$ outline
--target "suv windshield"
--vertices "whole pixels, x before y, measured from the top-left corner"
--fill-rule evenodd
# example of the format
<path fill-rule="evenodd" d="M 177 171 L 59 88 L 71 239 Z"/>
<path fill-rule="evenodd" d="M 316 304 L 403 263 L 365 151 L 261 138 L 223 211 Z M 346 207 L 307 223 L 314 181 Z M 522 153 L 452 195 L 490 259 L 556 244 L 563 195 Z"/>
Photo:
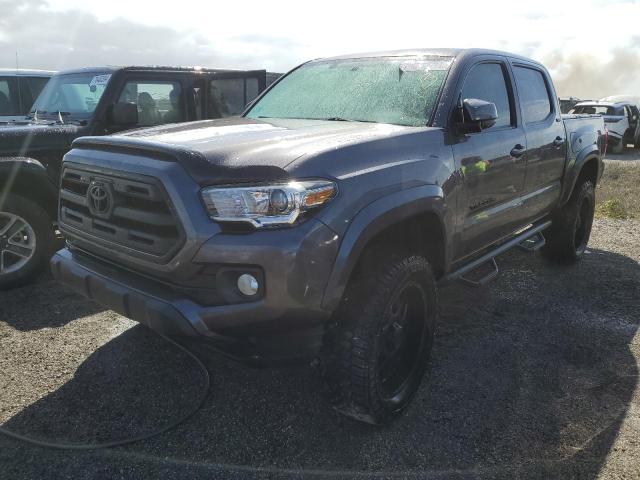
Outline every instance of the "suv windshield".
<path fill-rule="evenodd" d="M 597 114 L 611 116 L 621 116 L 625 114 L 622 108 L 616 108 L 611 106 L 597 105 L 582 105 L 574 108 L 570 113 L 579 114 Z"/>
<path fill-rule="evenodd" d="M 304 64 L 277 83 L 245 116 L 252 118 L 288 118 L 338 120 L 384 123 L 408 126 L 425 126 L 433 112 L 441 86 L 452 61 L 452 57 L 430 56 L 405 56 L 326 60 Z"/>
<path fill-rule="evenodd" d="M 81 74 L 69 74 L 54 76 L 39 95 L 31 109 L 31 114 L 36 111 L 40 114 L 56 114 L 60 113 L 79 119 L 86 119 L 91 117 L 111 78 L 111 73 L 83 73 Z"/>

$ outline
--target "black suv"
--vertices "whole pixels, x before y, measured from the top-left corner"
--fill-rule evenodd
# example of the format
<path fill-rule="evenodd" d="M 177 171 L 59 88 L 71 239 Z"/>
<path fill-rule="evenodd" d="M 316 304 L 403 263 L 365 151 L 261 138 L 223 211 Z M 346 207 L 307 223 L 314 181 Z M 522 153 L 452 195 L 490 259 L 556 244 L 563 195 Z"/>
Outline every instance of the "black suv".
<path fill-rule="evenodd" d="M 76 138 L 87 135 L 105 135 L 129 129 L 196 120 L 221 118 L 239 114 L 277 75 L 262 70 L 241 71 L 167 67 L 95 67 L 61 72 L 54 75 L 35 101 L 28 116 L 0 128 L 0 245 L 0 288 L 13 287 L 28 281 L 46 262 L 54 250 L 56 231 L 55 225 L 58 187 L 62 158 Z"/>

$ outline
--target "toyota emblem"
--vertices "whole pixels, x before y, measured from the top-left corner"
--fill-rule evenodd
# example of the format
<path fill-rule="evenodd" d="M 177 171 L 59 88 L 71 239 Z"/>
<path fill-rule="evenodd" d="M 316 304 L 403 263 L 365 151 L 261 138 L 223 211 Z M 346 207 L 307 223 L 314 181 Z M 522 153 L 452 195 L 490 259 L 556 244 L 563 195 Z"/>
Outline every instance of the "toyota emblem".
<path fill-rule="evenodd" d="M 109 214 L 111 210 L 113 202 L 112 193 L 109 185 L 99 181 L 92 181 L 88 189 L 87 194 L 88 205 L 90 210 L 94 215 L 105 216 Z"/>

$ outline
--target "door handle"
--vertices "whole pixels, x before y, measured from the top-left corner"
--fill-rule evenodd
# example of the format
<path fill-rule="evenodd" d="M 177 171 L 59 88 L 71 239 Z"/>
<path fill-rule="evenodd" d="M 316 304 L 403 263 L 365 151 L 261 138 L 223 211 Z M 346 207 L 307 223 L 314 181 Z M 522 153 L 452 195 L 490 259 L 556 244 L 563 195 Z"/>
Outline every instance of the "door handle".
<path fill-rule="evenodd" d="M 522 145 L 518 144 L 514 146 L 514 148 L 510 151 L 510 155 L 515 158 L 519 158 L 520 157 L 526 152 L 526 148 Z"/>
<path fill-rule="evenodd" d="M 563 145 L 564 145 L 565 140 L 563 137 L 559 136 L 557 136 L 553 142 L 553 145 L 556 147 L 560 147 Z"/>

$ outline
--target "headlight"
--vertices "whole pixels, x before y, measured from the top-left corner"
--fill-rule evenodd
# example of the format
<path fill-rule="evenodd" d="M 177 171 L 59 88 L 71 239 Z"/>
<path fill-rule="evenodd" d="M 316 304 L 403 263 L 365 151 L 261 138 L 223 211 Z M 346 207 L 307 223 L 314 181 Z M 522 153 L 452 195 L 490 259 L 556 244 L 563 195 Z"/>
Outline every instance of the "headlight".
<path fill-rule="evenodd" d="M 325 204 L 337 194 L 337 188 L 335 183 L 327 180 L 307 180 L 305 181 L 292 181 L 287 183 L 251 186 L 237 186 L 211 187 L 203 189 L 201 193 L 205 205 L 211 218 L 220 222 L 245 222 L 257 227 L 293 224 L 302 213 Z"/>

